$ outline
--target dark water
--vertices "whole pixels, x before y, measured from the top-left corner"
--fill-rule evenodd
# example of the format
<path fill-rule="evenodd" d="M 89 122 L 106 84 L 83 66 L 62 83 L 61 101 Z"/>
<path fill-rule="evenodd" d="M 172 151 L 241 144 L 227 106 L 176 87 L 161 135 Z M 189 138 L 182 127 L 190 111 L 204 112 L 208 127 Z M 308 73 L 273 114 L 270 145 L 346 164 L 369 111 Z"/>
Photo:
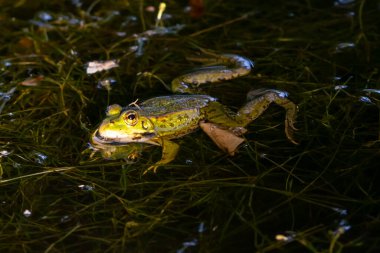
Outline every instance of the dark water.
<path fill-rule="evenodd" d="M 0 141 L 1 178 L 0 185 L 0 252 L 379 252 L 379 178 L 380 18 L 380 1 L 207 1 L 198 8 L 193 2 L 193 12 L 189 10 L 187 1 L 168 2 L 162 21 L 155 28 L 158 2 L 152 1 L 0 1 Z M 104 116 L 105 107 L 114 103 L 126 105 L 136 100 L 171 93 L 164 88 L 175 76 L 200 66 L 187 58 L 200 54 L 200 48 L 245 56 L 255 61 L 255 70 L 248 76 L 207 87 L 206 91 L 234 110 L 244 104 L 246 93 L 253 88 L 271 88 L 285 90 L 299 107 L 296 138 L 300 144 L 293 145 L 285 138 L 282 107 L 273 106 L 247 128 L 246 141 L 233 157 L 224 154 L 200 130 L 176 141 L 182 148 L 175 161 L 158 169 L 157 174 L 142 172 L 161 157 L 160 147 L 146 147 L 139 161 L 131 164 L 123 160 L 107 160 L 86 150 L 91 133 Z M 88 68 L 93 61 L 107 62 L 110 69 L 93 73 Z"/>

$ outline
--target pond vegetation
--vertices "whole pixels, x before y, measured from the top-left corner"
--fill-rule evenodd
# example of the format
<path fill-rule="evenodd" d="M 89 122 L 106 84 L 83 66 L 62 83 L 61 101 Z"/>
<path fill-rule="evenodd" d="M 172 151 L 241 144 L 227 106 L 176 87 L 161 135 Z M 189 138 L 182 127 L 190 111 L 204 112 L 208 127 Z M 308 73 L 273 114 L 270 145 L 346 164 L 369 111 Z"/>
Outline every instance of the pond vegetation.
<path fill-rule="evenodd" d="M 158 1 L 129 0 L 95 1 L 6 1 L 0 1 L 0 22 L 2 29 L 0 43 L 0 252 L 311 252 L 376 252 L 380 249 L 379 230 L 379 182 L 380 94 L 380 1 L 353 0 L 349 1 L 167 1 L 161 20 L 157 20 Z M 154 173 L 142 173 L 161 156 L 161 147 L 145 146 L 138 161 L 108 160 L 89 148 L 90 136 L 104 116 L 105 110 L 109 104 L 127 105 L 134 101 L 170 93 L 165 87 L 178 75 L 200 66 L 189 59 L 203 49 L 245 56 L 255 61 L 255 68 L 250 75 L 205 88 L 206 92 L 235 110 L 243 104 L 250 89 L 267 88 L 286 90 L 299 108 L 295 137 L 300 145 L 289 142 L 284 135 L 283 110 L 274 105 L 250 125 L 243 144 L 234 156 L 223 153 L 204 133 L 198 131 L 176 140 L 181 149 L 175 160 Z M 108 65 L 103 71 L 93 62 Z"/>

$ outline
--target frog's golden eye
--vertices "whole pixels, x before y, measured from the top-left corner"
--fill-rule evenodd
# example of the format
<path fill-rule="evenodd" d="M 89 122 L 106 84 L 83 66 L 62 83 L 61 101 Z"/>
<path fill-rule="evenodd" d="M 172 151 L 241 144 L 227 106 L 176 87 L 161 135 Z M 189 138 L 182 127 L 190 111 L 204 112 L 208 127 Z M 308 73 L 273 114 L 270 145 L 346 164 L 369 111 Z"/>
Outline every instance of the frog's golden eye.
<path fill-rule="evenodd" d="M 124 117 L 123 115 L 124 121 L 125 121 L 127 125 L 133 126 L 137 124 L 138 120 L 138 116 L 136 111 L 131 110 L 126 112 L 125 111 Z"/>

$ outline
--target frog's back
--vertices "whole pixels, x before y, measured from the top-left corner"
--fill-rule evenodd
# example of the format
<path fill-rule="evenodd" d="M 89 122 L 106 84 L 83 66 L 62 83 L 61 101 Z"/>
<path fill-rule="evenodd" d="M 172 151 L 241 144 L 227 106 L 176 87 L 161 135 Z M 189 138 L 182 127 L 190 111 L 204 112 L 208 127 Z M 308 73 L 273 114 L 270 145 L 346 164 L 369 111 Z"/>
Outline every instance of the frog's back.
<path fill-rule="evenodd" d="M 141 109 L 139 111 L 140 115 L 149 119 L 149 120 L 155 127 L 155 129 L 159 136 L 169 138 L 167 139 L 176 138 L 182 136 L 193 131 L 199 127 L 199 121 L 203 119 L 204 115 L 201 109 L 207 106 L 211 102 L 216 100 L 215 98 L 205 95 L 174 95 L 170 96 L 165 96 L 153 98 L 145 101 L 140 104 Z"/>
<path fill-rule="evenodd" d="M 144 108 L 145 113 L 150 114 L 150 116 L 156 116 L 179 112 L 184 111 L 204 108 L 212 101 L 216 101 L 216 99 L 210 96 L 206 95 L 172 95 L 170 96 L 164 96 L 152 98 L 145 101 L 140 104 L 141 107 Z"/>

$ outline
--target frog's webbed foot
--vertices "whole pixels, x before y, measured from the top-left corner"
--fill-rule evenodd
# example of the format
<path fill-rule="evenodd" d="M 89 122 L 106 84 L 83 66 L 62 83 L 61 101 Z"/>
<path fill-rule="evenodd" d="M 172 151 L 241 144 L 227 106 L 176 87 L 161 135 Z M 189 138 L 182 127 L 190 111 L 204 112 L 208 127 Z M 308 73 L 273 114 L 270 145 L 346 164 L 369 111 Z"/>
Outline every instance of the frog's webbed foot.
<path fill-rule="evenodd" d="M 167 164 L 171 162 L 175 158 L 177 154 L 179 149 L 179 145 L 169 140 L 159 139 L 157 143 L 162 146 L 162 155 L 161 160 L 160 160 L 153 165 L 147 168 L 143 173 L 143 175 L 150 171 L 156 172 L 159 166 L 162 166 Z"/>
<path fill-rule="evenodd" d="M 287 98 L 288 93 L 284 91 L 271 89 L 258 89 L 250 92 L 247 96 L 251 100 L 239 110 L 236 116 L 236 120 L 242 123 L 243 126 L 245 126 L 254 120 L 262 114 L 268 107 L 272 102 L 284 108 L 286 112 L 285 119 L 285 133 L 288 139 L 295 144 L 299 144 L 294 140 L 293 133 L 297 130 L 294 125 L 298 108 L 292 101 Z"/>

